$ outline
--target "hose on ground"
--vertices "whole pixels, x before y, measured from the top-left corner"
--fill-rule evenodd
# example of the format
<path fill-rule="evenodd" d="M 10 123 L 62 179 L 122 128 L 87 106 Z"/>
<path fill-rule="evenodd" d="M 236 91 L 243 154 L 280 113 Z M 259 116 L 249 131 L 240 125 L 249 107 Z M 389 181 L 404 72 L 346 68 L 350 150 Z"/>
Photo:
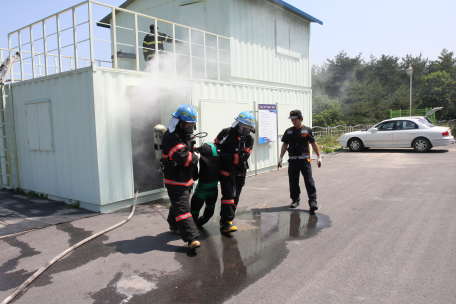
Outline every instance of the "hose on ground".
<path fill-rule="evenodd" d="M 136 204 L 138 192 L 135 193 L 134 201 L 131 212 L 128 218 L 117 224 L 112 226 L 89 237 L 83 240 L 69 248 L 57 256 L 47 263 L 37 271 L 21 285 L 7 298 L 0 304 L 7 304 L 13 299 L 33 281 L 40 275 L 48 268 L 60 259 L 80 246 L 99 236 L 108 232 L 124 224 L 129 221 L 132 217 L 135 211 Z"/>

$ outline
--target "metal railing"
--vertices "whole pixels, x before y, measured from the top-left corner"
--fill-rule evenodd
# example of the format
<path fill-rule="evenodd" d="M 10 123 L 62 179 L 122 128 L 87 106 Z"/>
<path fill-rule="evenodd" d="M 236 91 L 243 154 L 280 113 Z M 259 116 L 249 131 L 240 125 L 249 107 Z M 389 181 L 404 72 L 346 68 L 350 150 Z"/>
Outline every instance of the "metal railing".
<path fill-rule="evenodd" d="M 315 126 L 312 128 L 316 140 L 320 143 L 324 143 L 328 145 L 335 144 L 333 145 L 338 145 L 338 140 L 343 134 L 356 131 L 365 130 L 371 128 L 375 124 L 359 124 L 354 126 L 346 125 L 340 125 L 332 127 L 323 127 Z"/>
<path fill-rule="evenodd" d="M 451 129 L 453 129 L 454 126 L 455 128 L 456 123 L 456 119 L 452 119 L 454 120 L 444 120 L 436 121 L 435 125 L 437 126 L 441 126 L 448 127 Z M 456 134 L 451 134 L 454 136 L 456 136 Z"/>
<path fill-rule="evenodd" d="M 159 72 L 194 78 L 221 80 L 225 76 L 230 76 L 230 38 L 183 25 L 92 0 L 88 0 L 33 23 L 8 34 L 8 50 L 1 49 L 1 60 L 6 60 L 5 50 L 11 54 L 15 52 L 20 52 L 20 62 L 11 70 L 13 81 L 18 79 L 23 80 L 62 72 L 77 69 L 84 66 L 108 64 L 107 67 L 134 70 L 138 71 L 145 70 L 148 65 L 146 59 L 140 60 L 144 53 L 154 53 L 152 62 Z M 138 29 L 152 23 L 157 28 L 161 26 L 167 27 L 172 33 L 172 42 L 165 47 L 162 40 L 167 38 L 160 32 L 154 36 L 155 43 L 150 46 L 140 45 L 138 35 L 151 34 Z M 104 10 L 110 14 L 102 20 L 109 20 L 108 23 L 94 20 L 94 9 Z M 66 24 L 65 28 L 61 29 L 61 24 Z M 106 31 L 100 37 L 99 32 Z M 159 41 L 163 48 L 158 47 Z M 119 48 L 127 49 L 128 53 Z M 47 30 L 53 33 L 47 35 Z"/>
<path fill-rule="evenodd" d="M 42 72 L 42 69 L 45 65 L 43 59 L 42 61 L 40 55 L 44 55 L 44 53 L 34 52 L 35 62 L 36 62 L 34 66 L 39 71 L 35 73 L 35 77 L 45 76 L 45 73 Z M 49 60 L 47 65 L 48 69 L 54 69 L 55 73 L 59 73 L 58 55 L 52 54 L 48 54 L 47 56 L 53 57 L 53 60 Z M 69 66 L 65 66 L 62 62 L 62 69 L 72 70 L 75 69 L 75 64 L 74 57 L 62 55 L 62 59 L 67 57 L 69 60 Z M 90 66 L 91 62 L 89 58 L 84 58 L 78 57 L 78 59 L 84 63 L 84 67 Z M 6 59 L 8 55 L 3 57 L 3 52 L 8 53 L 9 51 L 8 49 L 0 48 L 0 54 L 1 58 L 0 63 L 1 64 L 5 58 Z M 95 60 L 97 66 L 101 66 L 102 63 L 112 63 L 109 61 Z M 33 76 L 33 74 L 25 73 L 24 71 L 24 76 Z M 24 62 L 23 65 L 31 65 L 31 63 Z M 26 54 L 26 53 L 30 54 L 30 51 L 21 51 Z M 14 81 L 19 81 L 22 79 L 17 79 Z"/>
<path fill-rule="evenodd" d="M 390 118 L 401 117 L 405 117 L 410 116 L 410 111 L 411 110 L 404 110 L 398 109 L 400 110 L 394 110 L 390 109 Z M 423 109 L 412 109 L 412 114 L 411 116 L 425 116 L 428 112 L 432 110 L 434 108 L 427 108 Z M 436 121 L 435 117 L 435 113 L 434 113 L 429 116 L 429 118 L 430 120 L 435 123 Z"/>

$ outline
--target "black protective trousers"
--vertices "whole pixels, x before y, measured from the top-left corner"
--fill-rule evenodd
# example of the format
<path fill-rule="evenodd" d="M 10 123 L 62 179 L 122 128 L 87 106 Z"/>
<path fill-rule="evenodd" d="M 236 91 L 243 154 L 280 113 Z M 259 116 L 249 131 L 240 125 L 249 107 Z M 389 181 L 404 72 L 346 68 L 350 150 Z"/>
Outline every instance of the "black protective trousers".
<path fill-rule="evenodd" d="M 182 238 L 184 242 L 187 242 L 194 239 L 198 237 L 199 235 L 197 228 L 190 212 L 189 197 L 190 199 L 190 191 L 192 187 L 170 185 L 166 185 L 167 191 L 171 202 L 171 206 L 169 212 L 167 221 L 171 227 L 178 229 Z"/>
<path fill-rule="evenodd" d="M 288 167 L 289 184 L 290 192 L 290 197 L 292 201 L 299 201 L 301 192 L 299 182 L 300 173 L 304 176 L 304 181 L 308 196 L 308 200 L 309 204 L 317 201 L 316 189 L 314 180 L 312 174 L 311 163 L 306 160 L 290 160 Z"/>
<path fill-rule="evenodd" d="M 208 222 L 211 217 L 213 216 L 216 202 L 218 197 L 218 190 L 217 186 L 213 188 L 205 189 L 201 187 L 202 183 L 199 183 L 192 197 L 191 202 L 191 210 L 190 210 L 194 220 L 195 221 L 198 219 L 200 212 L 205 202 L 206 204 L 202 218 L 203 222 Z"/>
<path fill-rule="evenodd" d="M 245 176 L 236 176 L 236 197 L 233 196 L 233 181 L 231 175 L 228 177 L 224 176 L 220 178 L 221 190 L 222 194 L 221 205 L 221 211 L 220 213 L 221 221 L 232 221 L 235 216 L 235 212 L 238 205 L 241 192 L 243 187 L 245 183 Z"/>

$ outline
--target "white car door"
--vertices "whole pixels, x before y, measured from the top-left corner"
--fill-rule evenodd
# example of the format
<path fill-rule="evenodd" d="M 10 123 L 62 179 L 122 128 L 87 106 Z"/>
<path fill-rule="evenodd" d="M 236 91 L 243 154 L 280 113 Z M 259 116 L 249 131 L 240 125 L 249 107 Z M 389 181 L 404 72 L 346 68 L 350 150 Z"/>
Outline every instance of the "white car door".
<path fill-rule="evenodd" d="M 393 129 L 395 122 L 396 121 L 388 121 L 390 122 L 385 122 L 377 126 L 378 131 L 369 131 L 367 135 L 367 138 L 365 146 L 370 147 L 393 147 Z"/>
<path fill-rule="evenodd" d="M 418 131 L 418 126 L 415 122 L 406 120 L 402 120 L 404 121 L 397 121 L 395 126 L 394 128 L 393 137 L 393 141 L 394 147 L 411 147 L 411 145 L 413 141 L 418 135 L 419 129 Z"/>

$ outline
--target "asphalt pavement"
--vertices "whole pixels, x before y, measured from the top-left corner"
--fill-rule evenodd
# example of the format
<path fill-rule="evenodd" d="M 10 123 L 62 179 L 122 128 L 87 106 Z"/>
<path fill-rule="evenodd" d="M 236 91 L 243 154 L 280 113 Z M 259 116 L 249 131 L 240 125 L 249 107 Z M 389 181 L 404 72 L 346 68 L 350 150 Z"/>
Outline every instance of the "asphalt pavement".
<path fill-rule="evenodd" d="M 239 231 L 231 235 L 222 235 L 218 227 L 218 210 L 210 222 L 200 230 L 202 247 L 194 253 L 190 252 L 180 238 L 169 231 L 165 220 L 170 203 L 166 200 L 138 206 L 135 215 L 128 223 L 80 247 L 52 266 L 15 299 L 13 303 L 323 303 L 452 303 L 456 297 L 456 223 L 455 190 L 456 146 L 452 145 L 433 149 L 429 153 L 419 154 L 410 149 L 371 149 L 358 153 L 344 151 L 324 158 L 321 169 L 312 164 L 320 209 L 315 216 L 309 214 L 303 182 L 300 207 L 289 210 L 288 178 L 286 168 L 246 179 L 235 221 Z M 54 257 L 79 241 L 127 218 L 131 209 L 124 210 L 51 226 L 17 235 L 0 238 L 0 302 L 38 269 Z"/>

